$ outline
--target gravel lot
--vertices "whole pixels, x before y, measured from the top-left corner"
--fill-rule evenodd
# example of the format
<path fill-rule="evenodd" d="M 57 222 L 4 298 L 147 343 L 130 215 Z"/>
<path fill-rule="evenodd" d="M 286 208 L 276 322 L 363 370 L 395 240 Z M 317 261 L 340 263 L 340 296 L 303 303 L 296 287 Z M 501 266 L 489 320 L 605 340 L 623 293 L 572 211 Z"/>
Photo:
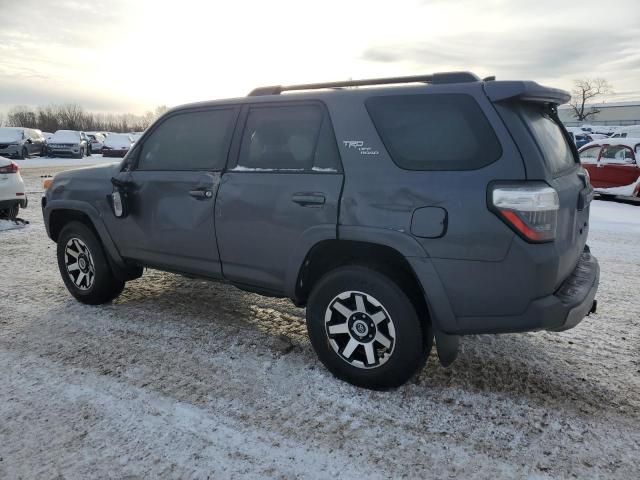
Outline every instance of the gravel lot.
<path fill-rule="evenodd" d="M 31 205 L 21 215 L 32 223 L 25 228 L 0 232 L 0 428 L 0 478 L 288 478 L 367 477 L 376 478 L 640 478 L 640 207 L 595 201 L 590 246 L 602 265 L 599 312 L 568 332 L 464 337 L 459 358 L 448 370 L 439 365 L 434 353 L 423 371 L 413 382 L 393 392 L 368 392 L 333 379 L 317 361 L 305 334 L 304 312 L 285 301 L 265 298 L 228 287 L 150 270 L 140 279 L 128 284 L 122 296 L 111 305 L 94 308 L 77 303 L 66 293 L 55 263 L 55 245 L 46 237 L 39 208 L 41 175 L 56 173 L 52 167 L 23 170 Z"/>

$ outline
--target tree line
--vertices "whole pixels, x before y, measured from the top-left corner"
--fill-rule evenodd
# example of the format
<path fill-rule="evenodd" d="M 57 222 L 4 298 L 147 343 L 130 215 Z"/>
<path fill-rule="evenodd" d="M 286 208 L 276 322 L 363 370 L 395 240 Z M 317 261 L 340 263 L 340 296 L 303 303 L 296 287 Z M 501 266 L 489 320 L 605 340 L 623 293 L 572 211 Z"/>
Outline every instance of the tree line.
<path fill-rule="evenodd" d="M 128 113 L 118 114 L 94 113 L 85 111 L 79 104 L 70 104 L 54 105 L 56 104 L 34 108 L 25 106 L 16 106 L 9 110 L 4 118 L 0 117 L 0 126 L 8 126 L 34 128 L 46 132 L 54 132 L 58 130 L 101 131 L 124 133 L 138 131 L 143 131 L 158 117 L 169 109 L 165 106 L 159 106 L 153 112 L 149 111 L 142 115 L 137 115 Z"/>

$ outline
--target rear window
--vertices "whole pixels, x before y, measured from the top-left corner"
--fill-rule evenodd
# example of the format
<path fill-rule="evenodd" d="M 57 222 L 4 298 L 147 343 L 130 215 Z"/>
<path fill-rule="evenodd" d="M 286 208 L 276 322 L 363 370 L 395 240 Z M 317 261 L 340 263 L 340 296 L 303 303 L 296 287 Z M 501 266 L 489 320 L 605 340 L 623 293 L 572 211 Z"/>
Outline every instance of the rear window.
<path fill-rule="evenodd" d="M 412 170 L 471 170 L 483 167 L 496 161 L 502 154 L 501 146 L 490 124 L 477 103 L 471 96 L 463 94 L 419 94 L 415 95 L 380 96 L 369 98 L 366 102 L 367 109 L 386 148 L 395 163 L 402 168 Z"/>
<path fill-rule="evenodd" d="M 526 123 L 528 124 L 537 143 L 548 165 L 551 169 L 553 173 L 558 173 L 574 166 L 576 162 L 569 144 L 561 129 L 560 125 L 552 118 L 547 110 L 544 106 L 532 104 L 525 106 L 522 110 Z"/>

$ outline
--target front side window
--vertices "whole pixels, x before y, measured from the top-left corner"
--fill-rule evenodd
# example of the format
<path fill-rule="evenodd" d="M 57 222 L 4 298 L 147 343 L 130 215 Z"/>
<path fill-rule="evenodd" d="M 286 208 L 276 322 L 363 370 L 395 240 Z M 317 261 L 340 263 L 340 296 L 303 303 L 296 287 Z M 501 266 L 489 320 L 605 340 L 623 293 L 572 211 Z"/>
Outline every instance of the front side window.
<path fill-rule="evenodd" d="M 366 107 L 383 142 L 394 162 L 402 168 L 413 170 L 471 170 L 481 168 L 497 160 L 502 154 L 501 146 L 490 123 L 473 97 L 463 94 L 417 94 L 411 95 L 377 96 L 366 100 Z"/>
<path fill-rule="evenodd" d="M 260 170 L 303 171 L 338 171 L 337 149 L 331 126 L 320 105 L 278 105 L 276 106 L 252 107 L 249 111 L 244 132 L 236 171 Z"/>
<path fill-rule="evenodd" d="M 591 164 L 596 163 L 600 152 L 601 148 L 600 146 L 593 146 L 595 147 L 590 147 L 584 150 L 579 154 L 580 156 L 581 163 L 586 164 Z"/>
<path fill-rule="evenodd" d="M 633 153 L 630 148 L 622 145 L 612 145 L 604 147 L 601 157 L 601 162 L 626 164 L 633 163 L 635 160 Z"/>
<path fill-rule="evenodd" d="M 223 169 L 226 162 L 230 141 L 234 126 L 237 111 L 231 108 L 180 113 L 171 116 L 162 122 L 147 138 L 138 153 L 138 170 L 207 170 L 214 171 Z"/>

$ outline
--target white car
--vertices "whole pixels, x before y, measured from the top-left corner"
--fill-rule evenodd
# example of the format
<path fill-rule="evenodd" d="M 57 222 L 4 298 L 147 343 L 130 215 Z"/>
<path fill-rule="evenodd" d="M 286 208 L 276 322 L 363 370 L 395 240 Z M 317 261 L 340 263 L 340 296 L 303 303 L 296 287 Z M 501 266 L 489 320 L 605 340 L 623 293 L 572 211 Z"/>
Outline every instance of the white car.
<path fill-rule="evenodd" d="M 28 200 L 26 195 L 24 183 L 19 171 L 19 167 L 17 163 L 9 159 L 0 156 L 0 218 L 5 218 L 14 219 L 17 217 L 20 207 L 25 208 L 27 207 Z"/>
<path fill-rule="evenodd" d="M 89 139 L 90 144 L 89 146 L 91 153 L 101 153 L 103 148 L 106 137 L 102 133 L 98 132 L 85 132 Z"/>

